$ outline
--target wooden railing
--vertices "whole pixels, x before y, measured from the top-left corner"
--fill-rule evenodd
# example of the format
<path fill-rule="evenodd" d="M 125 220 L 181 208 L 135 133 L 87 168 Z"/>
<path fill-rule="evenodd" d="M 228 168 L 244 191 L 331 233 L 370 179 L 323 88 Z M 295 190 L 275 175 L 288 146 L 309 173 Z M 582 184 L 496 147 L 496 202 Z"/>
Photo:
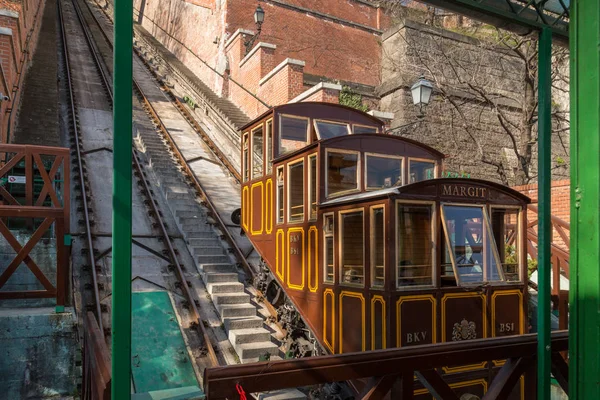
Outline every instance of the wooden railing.
<path fill-rule="evenodd" d="M 85 327 L 83 353 L 83 373 L 82 396 L 82 400 L 109 400 L 111 397 L 111 357 L 105 342 L 103 334 L 99 328 L 95 317 L 92 312 L 88 312 L 85 318 Z"/>
<path fill-rule="evenodd" d="M 50 298 L 56 297 L 56 307 L 64 307 L 67 299 L 69 277 L 68 268 L 68 246 L 65 242 L 69 229 L 70 195 L 70 183 L 69 148 L 2 144 L 0 148 L 0 234 L 15 253 L 14 257 L 2 271 L 0 278 L 0 299 Z M 55 239 L 56 253 L 56 285 L 53 284 L 33 258 L 32 252 L 41 240 L 49 237 Z M 1 290 L 22 264 L 26 265 L 36 278 L 43 289 Z M 21 222 L 20 230 L 25 229 L 28 240 L 23 246 L 11 231 L 10 222 Z M 6 188 L 13 185 L 12 192 Z M 51 266 L 46 265 L 46 274 Z"/>
<path fill-rule="evenodd" d="M 317 385 L 331 382 L 352 381 L 358 393 L 354 398 L 366 400 L 384 399 L 391 391 L 391 399 L 404 400 L 413 399 L 415 389 L 426 388 L 435 399 L 460 400 L 445 377 L 438 372 L 444 367 L 505 360 L 504 364 L 498 368 L 482 400 L 506 399 L 522 376 L 527 375 L 533 378 L 536 369 L 537 335 L 529 334 L 509 337 L 461 341 L 345 354 L 209 368 L 204 371 L 204 390 L 208 400 L 237 399 L 239 389 L 251 393 Z M 553 332 L 551 340 L 552 356 L 552 373 L 564 391 L 568 394 L 568 365 L 559 353 L 568 349 L 568 331 Z M 535 379 L 526 379 L 525 398 L 535 399 Z"/>
<path fill-rule="evenodd" d="M 553 240 L 551 244 L 552 289 L 552 297 L 554 309 L 559 311 L 559 329 L 567 329 L 568 323 L 568 290 L 561 290 L 560 283 L 561 275 L 569 279 L 570 238 L 570 224 L 567 222 L 555 216 L 551 216 L 551 236 Z M 538 207 L 529 204 L 528 209 L 527 234 L 527 252 L 530 257 L 537 260 L 538 238 L 537 228 L 538 222 Z"/>

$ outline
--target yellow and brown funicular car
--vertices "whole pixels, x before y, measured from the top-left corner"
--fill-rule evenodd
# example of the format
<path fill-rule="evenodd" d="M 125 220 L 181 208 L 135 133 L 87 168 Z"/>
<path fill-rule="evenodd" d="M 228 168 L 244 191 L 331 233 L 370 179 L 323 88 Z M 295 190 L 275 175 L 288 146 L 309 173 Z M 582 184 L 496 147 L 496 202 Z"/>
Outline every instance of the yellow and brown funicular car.
<path fill-rule="evenodd" d="M 343 106 L 323 103 L 295 103 L 275 107 L 242 129 L 242 227 L 281 287 L 325 349 L 332 353 L 350 352 L 527 333 L 527 289 L 525 232 L 527 197 L 507 187 L 476 179 L 441 178 L 443 154 L 421 143 L 385 133 L 383 122 L 369 115 Z M 445 371 L 456 372 L 485 369 L 486 365 L 471 365 Z M 473 384 L 486 388 L 484 379 Z"/>

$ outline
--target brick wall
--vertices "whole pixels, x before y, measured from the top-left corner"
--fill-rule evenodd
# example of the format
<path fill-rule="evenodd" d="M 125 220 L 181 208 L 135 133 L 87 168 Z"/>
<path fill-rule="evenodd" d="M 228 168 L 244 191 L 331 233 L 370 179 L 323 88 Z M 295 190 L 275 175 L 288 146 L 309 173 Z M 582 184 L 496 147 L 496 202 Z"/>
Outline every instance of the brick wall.
<path fill-rule="evenodd" d="M 570 180 L 561 180 L 559 181 L 553 181 L 551 188 L 551 214 L 556 217 L 570 224 Z M 538 206 L 538 184 L 530 184 L 514 187 L 512 188 L 530 197 L 533 205 Z M 552 239 L 554 244 L 568 251 L 569 247 L 563 240 L 559 233 L 554 228 L 552 231 Z M 529 212 L 528 217 L 529 220 L 534 220 L 538 218 L 537 214 Z M 571 231 L 566 229 L 563 231 L 569 236 Z M 537 232 L 537 226 L 532 228 Z"/>
<path fill-rule="evenodd" d="M 1 100 L 0 105 L 0 115 L 2 116 L 0 141 L 4 144 L 8 138 L 9 130 L 14 129 L 17 113 L 20 103 L 20 98 L 22 86 L 22 80 L 30 64 L 37 43 L 42 14 L 45 4 L 45 0 L 25 0 L 21 2 L 2 0 L 0 4 L 0 90 L 4 96 L 9 96 L 9 100 Z"/>
<path fill-rule="evenodd" d="M 562 180 L 558 181 L 553 181 L 551 189 L 551 214 L 567 222 L 570 222 L 570 180 Z M 531 198 L 533 204 L 537 206 L 538 200 L 538 184 L 528 184 L 530 185 L 515 186 L 514 189 L 526 195 Z"/>
<path fill-rule="evenodd" d="M 378 7 L 363 0 L 264 0 L 259 3 L 265 11 L 265 19 L 260 36 L 254 45 L 262 42 L 274 46 L 270 54 L 262 50 L 245 61 L 245 42 L 252 37 L 256 28 L 253 17 L 257 2 L 253 0 L 175 0 L 168 2 L 134 0 L 135 19 L 200 78 L 217 94 L 228 97 L 251 117 L 257 116 L 270 106 L 289 100 L 310 87 L 304 87 L 302 79 L 297 80 L 298 75 L 291 72 L 300 68 L 292 67 L 288 76 L 292 81 L 285 83 L 281 81 L 283 75 L 266 85 L 258 82 L 274 67 L 289 58 L 304 62 L 303 72 L 331 80 L 347 81 L 371 87 L 380 83 L 380 35 L 390 24 L 390 20 Z M 327 92 L 326 101 L 333 101 L 335 96 Z"/>

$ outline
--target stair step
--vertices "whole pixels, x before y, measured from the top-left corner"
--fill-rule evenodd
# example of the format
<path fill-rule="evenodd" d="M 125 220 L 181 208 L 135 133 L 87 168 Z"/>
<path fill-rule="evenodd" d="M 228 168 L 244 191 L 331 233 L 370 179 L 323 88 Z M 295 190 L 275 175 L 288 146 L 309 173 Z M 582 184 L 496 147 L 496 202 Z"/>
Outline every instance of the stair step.
<path fill-rule="evenodd" d="M 228 294 L 216 294 L 212 296 L 213 303 L 217 306 L 227 304 L 246 304 L 250 302 L 250 295 L 246 293 L 232 293 Z"/>
<path fill-rule="evenodd" d="M 256 316 L 256 309 L 253 305 L 246 303 L 248 304 L 224 304 L 217 307 L 222 320 L 228 317 L 251 317 Z"/>
<path fill-rule="evenodd" d="M 242 359 L 240 360 L 242 364 L 254 363 L 258 362 L 265 361 L 264 359 L 262 360 L 258 357 L 253 357 L 255 358 L 250 358 Z M 282 360 L 282 358 L 280 356 L 276 355 L 271 355 L 268 361 L 275 361 Z"/>
<path fill-rule="evenodd" d="M 238 282 L 238 274 L 230 272 L 226 273 L 213 272 L 211 273 L 204 273 L 204 280 L 206 284 L 213 283 L 231 283 Z"/>
<path fill-rule="evenodd" d="M 307 399 L 306 395 L 296 389 L 284 389 L 282 390 L 273 391 L 267 392 L 263 392 L 256 394 L 258 395 L 257 400 L 303 400 Z"/>
<path fill-rule="evenodd" d="M 226 263 L 231 262 L 231 261 L 230 257 L 224 254 L 222 248 L 220 251 L 221 254 L 212 254 L 196 255 L 195 258 L 198 263 L 202 265 L 206 263 Z"/>
<path fill-rule="evenodd" d="M 244 292 L 244 285 L 239 282 L 230 282 L 224 283 L 207 283 L 207 289 L 210 294 L 239 293 Z"/>
<path fill-rule="evenodd" d="M 183 231 L 184 234 L 187 240 L 189 241 L 193 239 L 212 239 L 216 238 L 216 234 L 214 231 L 210 230 L 202 231 L 197 230 L 193 231 Z"/>
<path fill-rule="evenodd" d="M 227 317 L 223 319 L 224 325 L 226 331 L 241 329 L 246 329 L 259 328 L 263 327 L 264 321 L 263 319 L 257 316 L 250 317 Z"/>
<path fill-rule="evenodd" d="M 233 273 L 237 271 L 237 269 L 235 265 L 228 263 L 209 263 L 201 265 L 201 273 Z"/>
<path fill-rule="evenodd" d="M 261 327 L 262 328 L 251 328 L 243 329 L 229 330 L 228 335 L 230 342 L 235 346 L 241 344 L 259 342 L 265 342 L 270 341 L 270 337 L 271 335 L 269 331 Z"/>
<path fill-rule="evenodd" d="M 277 345 L 269 341 L 262 342 L 248 343 L 243 344 L 233 345 L 240 359 L 259 358 L 267 353 L 271 355 L 279 355 L 279 349 Z"/>
<path fill-rule="evenodd" d="M 195 256 L 208 255 L 225 255 L 225 251 L 223 247 L 220 243 L 212 243 L 204 245 L 192 247 L 192 252 Z"/>
<path fill-rule="evenodd" d="M 199 207 L 195 210 L 177 210 L 176 213 L 177 218 L 182 222 L 183 222 L 187 219 L 191 219 L 195 218 L 201 220 L 199 219 L 204 219 L 204 221 L 206 217 L 206 213 Z"/>

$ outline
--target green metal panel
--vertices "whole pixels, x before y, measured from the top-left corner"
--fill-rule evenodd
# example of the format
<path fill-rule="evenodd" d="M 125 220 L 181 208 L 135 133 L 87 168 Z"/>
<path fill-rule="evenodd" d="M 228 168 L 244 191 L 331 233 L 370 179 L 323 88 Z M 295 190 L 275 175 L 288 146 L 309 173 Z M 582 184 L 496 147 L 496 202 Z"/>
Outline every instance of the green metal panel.
<path fill-rule="evenodd" d="M 568 45 L 570 0 L 418 0 L 431 5 L 465 15 L 470 18 L 522 34 L 527 33 L 531 28 L 538 30 L 549 28 L 559 44 Z"/>
<path fill-rule="evenodd" d="M 136 393 L 140 393 L 199 385 L 196 377 L 168 293 L 164 291 L 156 291 L 154 292 L 135 292 L 132 296 L 132 311 L 133 319 L 132 342 L 132 374 Z"/>
<path fill-rule="evenodd" d="M 132 395 L 132 400 L 201 400 L 205 399 L 204 392 L 196 386 L 190 386 L 181 388 L 156 391 L 151 392 L 147 393 L 135 394 Z"/>
<path fill-rule="evenodd" d="M 599 50 L 600 36 L 600 2 L 596 0 L 578 0 L 573 3 L 570 38 L 571 58 L 571 186 L 570 321 L 569 354 L 570 360 L 569 398 L 577 400 L 600 399 L 600 202 L 600 54 Z"/>
<path fill-rule="evenodd" d="M 112 374 L 111 391 L 113 400 L 121 400 L 130 399 L 131 383 L 131 259 L 132 213 L 132 61 L 133 33 L 133 0 L 114 0 L 114 32 L 113 83 L 114 94 L 113 111 L 113 187 L 112 254 Z"/>
<path fill-rule="evenodd" d="M 549 28 L 543 28 L 539 36 L 538 101 L 538 204 L 539 210 L 538 235 L 539 239 L 538 246 L 538 371 L 538 400 L 550 400 L 550 373 L 551 359 L 550 338 L 551 328 L 550 321 L 551 311 L 550 307 L 551 257 L 551 242 L 552 238 L 551 225 L 551 136 L 552 132 L 551 117 L 551 68 L 552 46 L 552 34 Z"/>

